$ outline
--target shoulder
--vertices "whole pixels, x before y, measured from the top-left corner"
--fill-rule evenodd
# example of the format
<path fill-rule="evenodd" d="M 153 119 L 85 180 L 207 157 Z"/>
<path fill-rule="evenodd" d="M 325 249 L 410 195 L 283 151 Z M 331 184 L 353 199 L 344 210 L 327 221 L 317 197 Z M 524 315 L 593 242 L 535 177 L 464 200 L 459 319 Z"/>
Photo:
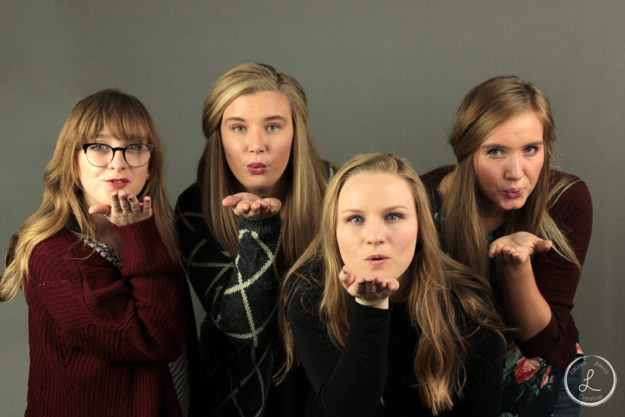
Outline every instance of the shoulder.
<path fill-rule="evenodd" d="M 285 283 L 285 291 L 287 303 L 287 308 L 290 314 L 297 311 L 318 311 L 319 306 L 323 295 L 323 278 L 322 267 L 315 261 L 303 266 L 295 271 L 290 275 Z"/>
<path fill-rule="evenodd" d="M 75 263 L 75 260 L 88 256 L 91 252 L 76 235 L 66 229 L 53 236 L 37 244 L 33 250 L 29 259 L 29 278 L 35 278 L 41 275 L 49 275 L 54 274 L 54 271 L 61 269 L 67 274 L 68 264 Z"/>
<path fill-rule="evenodd" d="M 176 204 L 177 208 L 184 212 L 184 211 L 201 212 L 201 193 L 198 184 L 194 183 L 185 189 L 179 196 Z"/>
<path fill-rule="evenodd" d="M 453 171 L 454 167 L 453 165 L 449 165 L 445 166 L 439 167 L 424 174 L 419 176 L 426 188 L 436 188 L 440 183 L 444 177 L 448 174 Z"/>
<path fill-rule="evenodd" d="M 202 211 L 201 198 L 201 193 L 199 188 L 196 183 L 194 183 L 182 192 L 178 198 L 175 211 L 175 223 L 178 233 L 183 233 L 187 231 L 196 232 L 205 235 L 208 233 L 207 228 Z"/>
<path fill-rule="evenodd" d="M 584 217 L 586 221 L 590 221 L 592 216 L 592 201 L 589 189 L 585 182 L 575 175 L 552 170 L 550 188 L 549 213 L 556 223 L 569 220 L 580 216 Z"/>
<path fill-rule="evenodd" d="M 37 244 L 32 253 L 31 258 L 61 258 L 72 253 L 72 248 L 77 245 L 82 248 L 80 239 L 75 234 L 68 230 L 65 229 L 55 235 Z"/>
<path fill-rule="evenodd" d="M 550 190 L 553 194 L 552 201 L 564 198 L 566 200 L 587 201 L 591 201 L 590 192 L 586 183 L 576 175 L 555 170 L 551 170 Z"/>

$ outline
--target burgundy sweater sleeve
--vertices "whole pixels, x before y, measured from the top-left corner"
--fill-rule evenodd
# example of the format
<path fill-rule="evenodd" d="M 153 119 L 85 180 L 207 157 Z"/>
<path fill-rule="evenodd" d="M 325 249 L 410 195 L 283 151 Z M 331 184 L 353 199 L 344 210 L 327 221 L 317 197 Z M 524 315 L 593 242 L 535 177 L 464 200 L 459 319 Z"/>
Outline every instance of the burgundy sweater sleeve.
<path fill-rule="evenodd" d="M 565 260 L 553 250 L 546 253 L 536 255 L 532 263 L 537 286 L 550 307 L 552 314 L 551 320 L 545 328 L 527 341 L 517 343 L 526 357 L 540 356 L 564 370 L 576 355 L 575 339 L 577 331 L 571 313 L 574 297 L 580 276 L 580 270 L 572 263 Z M 589 191 L 584 182 L 574 176 L 575 183 L 564 192 L 549 211 L 556 224 L 568 239 L 580 263 L 584 262 L 590 239 L 592 227 L 592 203 Z M 556 179 L 562 173 L 556 173 Z"/>
<path fill-rule="evenodd" d="M 185 326 L 183 307 L 183 271 L 169 256 L 155 226 L 154 219 L 116 228 L 123 240 L 123 248 L 121 254 L 122 272 L 83 243 L 72 232 L 66 231 L 39 244 L 34 250 L 30 260 L 30 273 L 26 288 L 28 301 L 31 306 L 37 305 L 48 315 L 63 337 L 63 343 L 69 346 L 79 346 L 104 360 L 127 362 L 167 362 L 176 358 L 184 344 Z"/>

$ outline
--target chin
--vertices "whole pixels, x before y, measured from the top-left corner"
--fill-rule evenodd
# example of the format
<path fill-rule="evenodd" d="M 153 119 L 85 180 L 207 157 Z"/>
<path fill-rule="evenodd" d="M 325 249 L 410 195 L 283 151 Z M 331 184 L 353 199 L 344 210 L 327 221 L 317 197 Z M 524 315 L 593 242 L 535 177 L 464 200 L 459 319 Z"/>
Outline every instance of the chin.
<path fill-rule="evenodd" d="M 526 200 L 522 200 L 524 201 L 514 202 L 508 202 L 507 204 L 503 204 L 502 207 L 505 211 L 512 211 L 521 209 L 525 204 Z"/>

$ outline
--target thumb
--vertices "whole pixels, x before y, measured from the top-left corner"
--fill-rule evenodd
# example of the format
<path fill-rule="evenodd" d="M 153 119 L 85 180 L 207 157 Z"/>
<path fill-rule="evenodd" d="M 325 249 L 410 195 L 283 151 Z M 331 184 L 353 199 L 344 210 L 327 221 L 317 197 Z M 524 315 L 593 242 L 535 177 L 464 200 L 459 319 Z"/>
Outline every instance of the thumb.
<path fill-rule="evenodd" d="M 233 207 L 237 205 L 242 199 L 242 196 L 241 196 L 237 194 L 233 195 L 230 195 L 226 197 L 222 200 L 222 205 L 226 207 Z"/>
<path fill-rule="evenodd" d="M 545 252 L 551 249 L 552 245 L 552 241 L 548 240 L 541 240 L 543 239 L 536 241 L 535 247 L 535 251 L 538 252 Z"/>
<path fill-rule="evenodd" d="M 109 215 L 111 212 L 111 207 L 107 205 L 103 204 L 97 204 L 89 207 L 88 212 L 91 214 L 96 214 Z"/>

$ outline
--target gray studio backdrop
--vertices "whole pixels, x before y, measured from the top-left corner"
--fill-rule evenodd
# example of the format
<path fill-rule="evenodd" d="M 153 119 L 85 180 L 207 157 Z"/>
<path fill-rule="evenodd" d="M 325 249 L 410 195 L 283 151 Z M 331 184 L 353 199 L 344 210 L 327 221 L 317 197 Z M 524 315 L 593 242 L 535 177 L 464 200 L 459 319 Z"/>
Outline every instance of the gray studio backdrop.
<path fill-rule="evenodd" d="M 625 381 L 625 310 L 623 306 L 625 258 L 622 243 L 624 228 L 625 198 L 623 183 L 625 84 L 625 3 L 621 1 L 383 1 L 208 1 L 14 1 L 0 0 L 0 244 L 3 255 L 10 236 L 41 202 L 43 169 L 51 156 L 59 130 L 76 101 L 101 88 L 116 87 L 140 97 L 152 113 L 165 144 L 167 189 L 172 202 L 194 178 L 197 161 L 204 144 L 201 128 L 201 108 L 208 91 L 220 74 L 239 63 L 253 61 L 267 62 L 299 79 L 308 93 L 313 136 L 323 157 L 338 164 L 354 154 L 373 151 L 392 152 L 409 158 L 420 173 L 454 160 L 445 139 L 454 113 L 463 95 L 478 82 L 498 74 L 515 74 L 536 82 L 550 97 L 557 122 L 560 167 L 585 179 L 592 193 L 595 213 L 592 239 L 574 311 L 584 351 L 607 358 L 616 370 L 620 381 Z M 8 417 L 24 415 L 28 369 L 27 307 L 22 295 L 0 307 L 0 416 Z M 621 385 L 612 399 L 599 407 L 582 409 L 582 416 L 620 416 L 625 406 Z"/>

